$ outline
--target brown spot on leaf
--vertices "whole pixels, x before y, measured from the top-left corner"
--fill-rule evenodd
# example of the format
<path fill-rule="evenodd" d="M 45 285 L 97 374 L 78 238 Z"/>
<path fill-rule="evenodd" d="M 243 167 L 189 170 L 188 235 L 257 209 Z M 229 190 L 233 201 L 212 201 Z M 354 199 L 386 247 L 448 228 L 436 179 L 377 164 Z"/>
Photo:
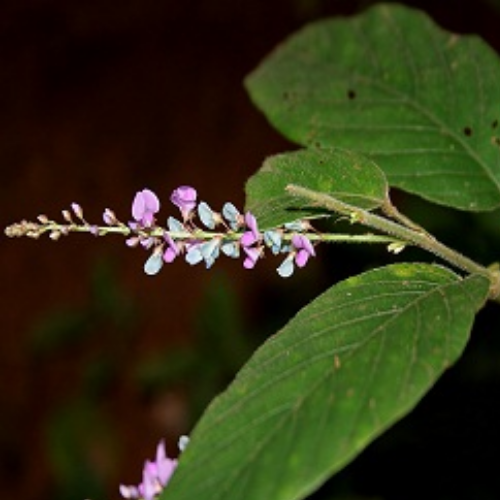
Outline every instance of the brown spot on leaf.
<path fill-rule="evenodd" d="M 495 136 L 491 138 L 491 141 L 492 145 L 499 147 L 500 147 L 500 137 L 496 136 Z"/>
<path fill-rule="evenodd" d="M 340 359 L 337 355 L 334 355 L 334 366 L 336 370 L 340 369 L 341 364 Z"/>

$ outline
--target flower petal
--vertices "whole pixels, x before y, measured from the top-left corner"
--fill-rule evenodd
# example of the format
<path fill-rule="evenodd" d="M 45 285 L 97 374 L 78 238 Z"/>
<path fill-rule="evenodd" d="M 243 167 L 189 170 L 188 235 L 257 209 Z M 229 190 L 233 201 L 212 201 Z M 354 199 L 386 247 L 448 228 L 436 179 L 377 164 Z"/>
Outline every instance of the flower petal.
<path fill-rule="evenodd" d="M 243 247 L 244 250 L 247 256 L 243 263 L 243 265 L 246 269 L 250 269 L 254 268 L 258 260 L 261 255 L 261 249 L 259 248 L 251 248 Z"/>
<path fill-rule="evenodd" d="M 153 213 L 157 213 L 159 211 L 160 207 L 160 202 L 156 194 L 152 191 L 148 189 L 143 189 L 142 192 L 144 202 L 146 210 Z"/>
<path fill-rule="evenodd" d="M 150 256 L 145 263 L 144 268 L 145 273 L 150 276 L 155 275 L 160 271 L 163 266 L 163 257 L 160 253 L 154 252 Z"/>
<path fill-rule="evenodd" d="M 243 234 L 240 239 L 240 242 L 243 247 L 249 247 L 255 243 L 257 242 L 258 238 L 252 231 L 248 231 L 244 233 Z"/>
<path fill-rule="evenodd" d="M 183 224 L 177 219 L 171 216 L 167 219 L 167 225 L 169 229 L 169 231 L 174 232 L 185 232 L 185 228 Z"/>
<path fill-rule="evenodd" d="M 197 193 L 195 189 L 189 186 L 180 186 L 173 191 L 170 198 L 171 202 L 177 206 L 181 211 L 184 214 L 192 211 L 196 205 Z"/>
<path fill-rule="evenodd" d="M 236 207 L 230 202 L 226 202 L 223 206 L 222 213 L 227 222 L 229 222 L 232 229 L 235 231 L 240 227 L 242 217 L 240 213 Z"/>
<path fill-rule="evenodd" d="M 206 202 L 200 202 L 197 209 L 198 211 L 198 215 L 200 219 L 205 226 L 210 229 L 214 229 L 216 224 L 215 221 L 214 213 L 210 207 Z"/>
<path fill-rule="evenodd" d="M 189 247 L 186 254 L 185 260 L 191 265 L 195 265 L 202 261 L 203 260 L 203 256 L 200 250 L 200 245 L 198 244 L 194 244 Z"/>
<path fill-rule="evenodd" d="M 256 237 L 257 238 L 259 237 L 258 226 L 257 221 L 255 217 L 252 213 L 248 211 L 245 215 L 245 222 L 247 226 Z"/>
<path fill-rule="evenodd" d="M 285 259 L 277 269 L 278 274 L 282 277 L 285 278 L 289 277 L 293 274 L 294 270 L 294 264 L 293 255 L 288 255 Z"/>
<path fill-rule="evenodd" d="M 297 266 L 301 268 L 305 266 L 310 256 L 309 251 L 308 253 L 305 249 L 301 249 L 296 253 L 295 258 L 295 262 Z"/>
<path fill-rule="evenodd" d="M 132 206 L 132 215 L 134 219 L 138 222 L 141 221 L 144 214 L 145 213 L 146 205 L 144 197 L 142 191 L 136 193 Z"/>
<path fill-rule="evenodd" d="M 224 254 L 229 257 L 234 258 L 238 258 L 240 253 L 239 250 L 239 246 L 236 242 L 232 241 L 227 241 L 222 244 L 221 249 Z"/>

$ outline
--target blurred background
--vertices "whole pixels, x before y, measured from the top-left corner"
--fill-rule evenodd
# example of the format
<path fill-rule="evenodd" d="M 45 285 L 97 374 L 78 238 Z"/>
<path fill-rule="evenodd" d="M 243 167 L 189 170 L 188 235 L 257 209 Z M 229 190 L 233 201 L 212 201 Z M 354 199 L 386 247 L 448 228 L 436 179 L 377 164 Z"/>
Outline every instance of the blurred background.
<path fill-rule="evenodd" d="M 326 249 L 302 272 L 285 282 L 274 273 L 277 263 L 269 258 L 250 273 L 237 262 L 219 260 L 210 272 L 178 262 L 165 268 L 155 279 L 143 275 L 144 251 L 127 249 L 121 238 L 96 239 L 77 235 L 58 241 L 9 240 L 2 235 L 0 250 L 0 281 L 2 285 L 0 364 L 0 498 L 26 500 L 118 499 L 117 484 L 138 482 L 144 458 L 153 456 L 157 441 L 165 436 L 170 454 L 175 455 L 178 435 L 188 433 L 211 398 L 224 389 L 251 352 L 300 308 L 335 281 L 373 265 L 395 261 L 382 250 L 342 248 Z M 252 106 L 241 81 L 278 42 L 309 21 L 326 16 L 355 13 L 372 3 L 367 1 L 303 0 L 129 0 L 3 0 L 0 5 L 0 225 L 43 214 L 60 219 L 60 210 L 75 202 L 82 204 L 87 220 L 100 221 L 103 208 L 112 208 L 122 220 L 128 220 L 134 193 L 148 186 L 163 200 L 161 218 L 177 212 L 167 201 L 171 191 L 180 184 L 195 185 L 201 198 L 217 209 L 227 200 L 243 207 L 245 182 L 266 156 L 295 147 L 281 138 Z M 475 335 L 463 360 L 443 378 L 416 411 L 368 449 L 353 465 L 323 487 L 314 498 L 449 498 L 500 499 L 498 461 L 500 411 L 494 405 L 500 394 L 500 314 L 491 305 L 480 315 Z M 498 213 L 476 217 L 442 209 L 433 216 L 432 227 L 444 240 L 486 263 L 499 256 Z M 500 1 L 435 1 L 405 3 L 426 9 L 444 28 L 462 33 L 477 33 L 500 50 Z M 399 205 L 418 220 L 425 217 L 426 206 L 414 199 L 401 195 Z M 470 237 L 463 238 L 463 223 Z"/>

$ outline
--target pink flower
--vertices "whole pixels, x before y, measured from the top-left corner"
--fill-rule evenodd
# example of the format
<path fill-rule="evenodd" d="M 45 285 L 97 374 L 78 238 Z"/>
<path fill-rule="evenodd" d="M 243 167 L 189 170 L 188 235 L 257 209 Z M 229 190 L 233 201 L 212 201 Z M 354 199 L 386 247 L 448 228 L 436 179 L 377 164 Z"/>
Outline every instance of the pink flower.
<path fill-rule="evenodd" d="M 260 239 L 260 234 L 258 230 L 258 226 L 257 221 L 255 217 L 250 211 L 245 214 L 245 223 L 249 231 L 244 232 L 240 240 L 242 247 L 249 247 L 255 243 Z"/>
<path fill-rule="evenodd" d="M 253 269 L 255 266 L 262 253 L 262 248 L 258 247 L 259 248 L 253 247 L 249 248 L 243 245 L 243 249 L 246 254 L 246 257 L 243 263 L 243 266 L 247 269 Z"/>
<path fill-rule="evenodd" d="M 292 249 L 285 259 L 277 269 L 279 275 L 284 278 L 290 277 L 293 274 L 295 265 L 296 265 L 300 268 L 304 267 L 307 263 L 310 257 L 316 255 L 314 247 L 309 239 L 304 235 L 294 234 L 291 241 L 292 245 Z"/>
<path fill-rule="evenodd" d="M 305 266 L 309 258 L 316 255 L 313 245 L 307 237 L 303 235 L 294 235 L 292 238 L 292 245 L 296 248 L 295 261 L 296 265 L 301 268 Z"/>
<path fill-rule="evenodd" d="M 173 262 L 177 255 L 179 254 L 180 250 L 178 246 L 174 240 L 166 233 L 164 237 L 167 244 L 167 248 L 165 250 L 163 254 L 163 259 L 166 263 L 170 263 Z"/>
<path fill-rule="evenodd" d="M 184 221 L 188 220 L 192 212 L 196 206 L 197 195 L 197 191 L 193 187 L 187 186 L 180 186 L 173 191 L 170 198 L 171 202 L 177 206 L 180 210 Z"/>
<path fill-rule="evenodd" d="M 132 486 L 120 485 L 119 490 L 123 498 L 130 499 L 154 500 L 162 491 L 169 481 L 174 472 L 177 465 L 177 460 L 168 458 L 166 454 L 164 440 L 158 444 L 157 448 L 155 461 L 146 461 L 143 469 L 142 482 L 137 486 Z"/>
<path fill-rule="evenodd" d="M 160 203 L 158 198 L 155 193 L 148 189 L 144 189 L 141 191 L 136 193 L 132 206 L 132 215 L 135 221 L 145 227 L 151 227 L 154 223 L 155 219 L 154 215 L 159 211 Z"/>

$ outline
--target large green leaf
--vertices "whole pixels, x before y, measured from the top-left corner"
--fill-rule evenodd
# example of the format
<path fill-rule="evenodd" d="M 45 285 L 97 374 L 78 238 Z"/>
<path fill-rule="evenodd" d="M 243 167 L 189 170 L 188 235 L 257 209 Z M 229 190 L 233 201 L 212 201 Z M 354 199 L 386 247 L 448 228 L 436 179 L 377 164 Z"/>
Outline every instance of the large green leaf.
<path fill-rule="evenodd" d="M 500 205 L 500 63 L 494 51 L 477 37 L 451 34 L 440 29 L 424 13 L 397 5 L 379 5 L 354 18 L 326 20 L 308 26 L 281 45 L 246 80 L 252 98 L 277 128 L 292 140 L 304 145 L 335 146 L 360 151 L 372 157 L 388 176 L 390 184 L 442 204 L 473 211 L 493 209 Z"/>
<path fill-rule="evenodd" d="M 306 307 L 280 331 L 260 348 L 242 370 L 228 390 L 213 402 L 193 432 L 192 439 L 171 482 L 162 496 L 161 500 L 289 500 L 302 498 L 351 460 L 371 441 L 414 406 L 447 367 L 459 357 L 467 342 L 475 312 L 484 302 L 488 289 L 488 281 L 478 275 L 462 279 L 445 268 L 420 264 L 401 264 L 371 271 L 337 284 Z"/>
<path fill-rule="evenodd" d="M 250 178 L 246 185 L 247 207 L 257 218 L 263 228 L 275 226 L 300 218 L 321 216 L 328 212 L 323 209 L 312 207 L 302 200 L 289 195 L 285 189 L 288 184 L 297 184 L 332 196 L 345 202 L 367 209 L 378 208 L 386 199 L 388 186 L 384 174 L 371 160 L 358 154 L 342 150 L 324 150 L 310 149 L 277 155 L 267 159 L 260 170 Z"/>

